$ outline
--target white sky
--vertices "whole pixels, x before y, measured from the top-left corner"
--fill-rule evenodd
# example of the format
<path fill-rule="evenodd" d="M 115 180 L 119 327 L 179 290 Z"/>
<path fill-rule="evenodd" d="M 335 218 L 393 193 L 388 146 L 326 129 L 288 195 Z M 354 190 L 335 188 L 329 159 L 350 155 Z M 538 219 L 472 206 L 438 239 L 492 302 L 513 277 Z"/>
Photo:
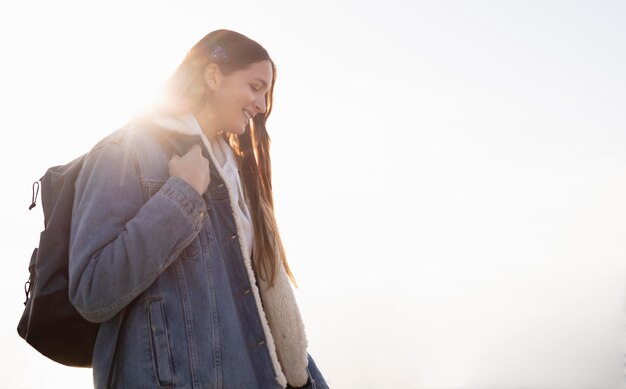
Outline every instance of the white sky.
<path fill-rule="evenodd" d="M 16 334 L 30 254 L 43 224 L 40 206 L 28 213 L 32 184 L 49 166 L 67 162 L 120 125 L 149 99 L 196 41 L 215 28 L 231 28 L 250 36 L 265 45 L 279 67 L 275 108 L 269 123 L 273 142 L 274 187 L 279 221 L 292 267 L 301 286 L 297 294 L 307 326 L 311 352 L 333 388 L 617 388 L 622 360 L 626 226 L 626 7 L 625 1 L 291 1 L 64 1 L 0 0 L 0 117 L 5 138 L 1 161 L 4 171 L 0 196 L 2 257 L 0 343 L 0 383 L 9 388 L 81 388 L 90 386 L 91 370 L 64 368 L 36 354 Z"/>

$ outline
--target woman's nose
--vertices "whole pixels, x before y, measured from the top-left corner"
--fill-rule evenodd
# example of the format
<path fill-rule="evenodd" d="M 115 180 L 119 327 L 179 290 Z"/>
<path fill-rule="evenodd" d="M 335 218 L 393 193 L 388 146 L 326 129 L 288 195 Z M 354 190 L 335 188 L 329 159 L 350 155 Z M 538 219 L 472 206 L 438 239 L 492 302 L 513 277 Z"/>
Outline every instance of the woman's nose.
<path fill-rule="evenodd" d="M 266 104 L 265 97 L 261 98 L 262 99 L 257 100 L 256 105 L 257 113 L 265 113 L 266 109 Z"/>

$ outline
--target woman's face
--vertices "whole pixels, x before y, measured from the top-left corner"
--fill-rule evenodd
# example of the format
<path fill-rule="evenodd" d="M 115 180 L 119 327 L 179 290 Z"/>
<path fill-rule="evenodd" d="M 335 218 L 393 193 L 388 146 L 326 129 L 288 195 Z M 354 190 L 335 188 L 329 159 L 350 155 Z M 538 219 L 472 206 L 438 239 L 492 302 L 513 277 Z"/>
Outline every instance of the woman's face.
<path fill-rule="evenodd" d="M 214 119 L 214 123 L 217 131 L 225 131 L 237 134 L 243 134 L 251 118 L 260 113 L 264 113 L 266 109 L 266 96 L 272 84 L 273 73 L 272 64 L 268 59 L 260 62 L 252 64 L 245 68 L 234 72 L 228 75 L 223 75 L 218 68 L 211 98 L 211 113 Z"/>

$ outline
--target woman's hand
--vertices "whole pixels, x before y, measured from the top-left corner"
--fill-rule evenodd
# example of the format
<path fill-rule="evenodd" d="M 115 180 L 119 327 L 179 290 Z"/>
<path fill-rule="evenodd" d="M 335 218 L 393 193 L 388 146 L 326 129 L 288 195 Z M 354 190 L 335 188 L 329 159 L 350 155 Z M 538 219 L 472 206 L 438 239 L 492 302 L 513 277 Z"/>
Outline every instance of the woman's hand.
<path fill-rule="evenodd" d="M 192 147 L 189 150 L 186 154 L 181 157 L 176 155 L 170 160 L 168 165 L 170 176 L 174 176 L 180 178 L 189 184 L 202 196 L 210 184 L 210 175 L 209 160 L 202 155 L 202 150 L 201 145 L 197 144 Z"/>

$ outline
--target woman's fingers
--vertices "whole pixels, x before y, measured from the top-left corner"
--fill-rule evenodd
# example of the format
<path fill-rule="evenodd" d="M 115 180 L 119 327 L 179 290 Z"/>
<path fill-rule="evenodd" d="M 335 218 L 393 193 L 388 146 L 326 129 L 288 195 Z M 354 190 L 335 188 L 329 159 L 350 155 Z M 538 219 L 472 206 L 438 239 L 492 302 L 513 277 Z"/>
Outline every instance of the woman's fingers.
<path fill-rule="evenodd" d="M 176 155 L 169 161 L 169 170 L 170 176 L 175 176 L 181 178 L 193 187 L 201 195 L 206 191 L 210 182 L 210 167 L 209 160 L 203 156 L 201 146 L 198 144 L 192 146 L 186 154 L 181 157 Z"/>

